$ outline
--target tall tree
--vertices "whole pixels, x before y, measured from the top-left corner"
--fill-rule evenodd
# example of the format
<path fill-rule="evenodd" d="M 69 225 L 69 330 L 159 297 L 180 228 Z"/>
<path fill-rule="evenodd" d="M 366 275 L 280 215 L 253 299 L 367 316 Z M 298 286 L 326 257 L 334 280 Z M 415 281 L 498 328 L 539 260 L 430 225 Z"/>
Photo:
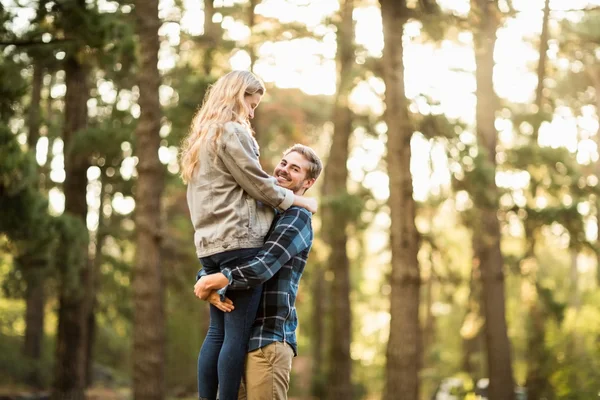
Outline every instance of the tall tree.
<path fill-rule="evenodd" d="M 214 64 L 214 60 L 218 44 L 222 38 L 222 32 L 220 24 L 213 21 L 213 18 L 215 14 L 215 0 L 204 0 L 204 34 L 202 38 L 205 42 L 205 46 L 203 60 L 203 65 L 204 73 L 207 77 L 211 75 Z"/>
<path fill-rule="evenodd" d="M 160 24 L 158 13 L 158 0 L 137 0 L 135 4 L 136 31 L 140 46 L 140 65 L 138 81 L 140 92 L 139 104 L 141 109 L 139 121 L 135 132 L 137 153 L 139 161 L 137 166 L 138 178 L 135 192 L 136 208 L 135 218 L 136 226 L 136 250 L 132 281 L 134 309 L 133 344 L 133 388 L 134 398 L 138 400 L 159 400 L 165 397 L 165 331 L 164 286 L 160 254 L 161 238 L 161 200 L 164 184 L 164 172 L 158 156 L 161 138 L 159 134 L 161 117 L 159 98 L 160 75 L 157 68 L 159 45 L 158 31 Z"/>
<path fill-rule="evenodd" d="M 540 400 L 551 390 L 548 362 L 549 356 L 545 342 L 545 331 L 546 317 L 545 306 L 541 300 L 535 297 L 529 306 L 529 321 L 527 353 L 527 371 L 526 384 L 528 396 L 531 400 Z M 541 125 L 543 121 L 544 109 L 543 111 L 544 101 L 543 92 L 546 75 L 546 68 L 549 34 L 550 0 L 545 1 L 539 47 L 539 59 L 537 69 L 537 76 L 538 80 L 535 93 L 536 115 L 533 119 L 533 132 L 530 145 L 534 148 L 539 149 L 538 138 Z M 527 240 L 525 259 L 535 260 L 536 269 L 534 279 L 537 285 L 540 280 L 538 263 L 535 254 L 537 229 L 527 220 L 525 230 Z M 530 182 L 530 195 L 533 203 L 537 195 L 538 184 L 534 178 Z"/>
<path fill-rule="evenodd" d="M 331 147 L 324 174 L 323 195 L 324 202 L 323 219 L 323 236 L 329 248 L 328 268 L 333 274 L 330 299 L 331 325 L 329 349 L 329 376 L 326 396 L 330 399 L 352 399 L 351 365 L 352 361 L 350 353 L 351 335 L 350 286 L 350 266 L 346 245 L 348 239 L 346 230 L 349 222 L 349 216 L 344 206 L 348 199 L 347 182 L 348 173 L 347 166 L 349 141 L 352 131 L 352 113 L 348 106 L 348 98 L 351 90 L 354 59 L 354 50 L 353 41 L 354 33 L 352 15 L 354 7 L 354 0 L 341 0 L 340 11 L 337 27 L 337 90 L 333 113 L 334 130 Z"/>
<path fill-rule="evenodd" d="M 23 348 L 23 356 L 32 362 L 33 368 L 28 378 L 28 384 L 38 388 L 42 386 L 42 379 L 39 364 L 41 358 L 44 333 L 45 299 L 44 282 L 43 278 L 47 270 L 47 260 L 37 258 L 28 256 L 24 257 L 19 261 L 24 264 L 31 264 L 23 269 L 29 272 L 23 275 L 26 281 L 26 289 L 25 338 Z M 39 136 L 41 95 L 43 83 L 43 66 L 38 60 L 34 61 L 31 91 L 31 100 L 29 106 L 27 118 L 28 132 L 28 149 L 35 154 L 36 146 Z"/>
<path fill-rule="evenodd" d="M 54 394 L 55 399 L 71 399 L 76 400 L 84 398 L 87 339 L 87 304 L 85 300 L 89 275 L 89 266 L 86 240 L 79 243 L 76 251 L 80 252 L 76 264 L 64 270 L 63 280 L 74 280 L 80 283 L 74 286 L 69 282 L 61 282 L 61 290 L 59 296 L 59 321 L 57 345 L 57 357 L 55 373 Z M 73 150 L 84 134 L 87 126 L 89 90 L 88 82 L 89 66 L 85 64 L 84 46 L 78 40 L 68 49 L 64 65 L 66 89 L 65 100 L 65 116 L 63 134 L 65 153 L 65 179 L 64 183 L 65 213 L 73 217 L 72 221 L 79 220 L 82 226 L 86 225 L 87 211 L 87 171 L 90 165 L 89 159 L 86 154 Z M 74 38 L 81 34 L 81 21 L 87 19 L 86 0 L 76 0 L 61 8 L 63 12 L 65 35 Z"/>
<path fill-rule="evenodd" d="M 390 194 L 388 202 L 391 215 L 391 233 L 390 238 L 392 257 L 390 311 L 391 315 L 390 332 L 386 355 L 387 357 L 384 400 L 396 399 L 400 393 L 403 399 L 414 400 L 419 399 L 419 382 L 418 373 L 420 341 L 419 306 L 420 272 L 417 258 L 418 246 L 418 234 L 415 223 L 415 202 L 413 198 L 413 185 L 410 171 L 411 151 L 410 144 L 413 130 L 409 116 L 404 82 L 403 41 L 404 26 L 409 17 L 409 11 L 405 0 L 380 0 L 384 34 L 383 73 L 386 88 L 385 97 L 385 120 L 387 127 L 387 160 Z"/>
<path fill-rule="evenodd" d="M 500 21 L 497 1 L 481 0 L 471 0 L 471 9 L 470 16 L 475 25 L 476 88 L 477 103 L 476 110 L 476 125 L 480 162 L 485 166 L 486 180 L 483 184 L 485 188 L 485 195 L 477 196 L 474 201 L 479 213 L 478 223 L 474 233 L 479 240 L 475 250 L 480 265 L 485 323 L 485 339 L 487 351 L 488 374 L 490 379 L 489 396 L 491 400 L 507 400 L 514 399 L 514 383 L 512 371 L 510 343 L 508 337 L 505 310 L 504 261 L 500 246 L 500 224 L 497 216 L 499 204 L 499 195 L 495 180 L 497 134 L 495 126 L 495 113 L 498 108 L 498 101 L 493 87 L 494 51 L 496 40 L 496 34 Z"/>

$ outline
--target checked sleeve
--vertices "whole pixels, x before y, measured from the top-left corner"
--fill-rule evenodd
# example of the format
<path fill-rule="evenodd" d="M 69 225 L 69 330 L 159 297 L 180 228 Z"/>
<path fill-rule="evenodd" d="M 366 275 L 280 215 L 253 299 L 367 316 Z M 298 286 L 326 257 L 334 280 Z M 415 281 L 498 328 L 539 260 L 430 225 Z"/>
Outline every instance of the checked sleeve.
<path fill-rule="evenodd" d="M 261 249 L 254 258 L 246 263 L 230 269 L 231 275 L 229 289 L 245 289 L 262 284 L 275 275 L 286 263 L 311 245 L 311 214 L 307 211 L 297 207 L 289 208 L 275 223 L 275 226 Z"/>

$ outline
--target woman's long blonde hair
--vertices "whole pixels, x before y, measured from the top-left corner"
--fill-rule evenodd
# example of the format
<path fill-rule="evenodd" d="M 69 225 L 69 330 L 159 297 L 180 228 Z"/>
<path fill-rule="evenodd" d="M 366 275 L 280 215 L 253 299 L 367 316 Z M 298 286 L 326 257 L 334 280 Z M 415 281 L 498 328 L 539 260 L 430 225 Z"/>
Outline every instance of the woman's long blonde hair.
<path fill-rule="evenodd" d="M 228 122 L 237 122 L 250 128 L 248 120 L 248 111 L 245 101 L 245 96 L 257 93 L 264 94 L 266 90 L 262 81 L 251 72 L 247 71 L 233 71 L 220 78 L 208 89 L 202 105 L 193 118 L 188 134 L 182 144 L 180 155 L 181 165 L 181 176 L 184 182 L 190 183 L 199 160 L 199 151 L 207 134 L 212 127 L 216 128 L 213 143 L 218 139 L 222 132 L 224 125 Z"/>

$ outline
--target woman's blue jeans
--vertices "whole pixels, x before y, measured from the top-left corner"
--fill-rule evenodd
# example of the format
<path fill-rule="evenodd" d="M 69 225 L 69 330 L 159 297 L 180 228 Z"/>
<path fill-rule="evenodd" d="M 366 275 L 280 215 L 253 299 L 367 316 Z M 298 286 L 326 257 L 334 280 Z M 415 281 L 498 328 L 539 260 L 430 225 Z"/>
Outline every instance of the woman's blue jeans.
<path fill-rule="evenodd" d="M 211 400 L 216 399 L 218 390 L 220 400 L 237 400 L 239 387 L 243 374 L 251 328 L 255 319 L 262 292 L 262 285 L 248 290 L 228 290 L 226 296 L 232 300 L 234 307 L 233 312 L 225 313 L 210 304 L 210 325 L 198 358 L 198 385 L 199 397 Z M 208 274 L 219 272 L 221 268 L 238 266 L 251 259 L 258 253 L 259 249 L 238 249 L 199 259 Z"/>

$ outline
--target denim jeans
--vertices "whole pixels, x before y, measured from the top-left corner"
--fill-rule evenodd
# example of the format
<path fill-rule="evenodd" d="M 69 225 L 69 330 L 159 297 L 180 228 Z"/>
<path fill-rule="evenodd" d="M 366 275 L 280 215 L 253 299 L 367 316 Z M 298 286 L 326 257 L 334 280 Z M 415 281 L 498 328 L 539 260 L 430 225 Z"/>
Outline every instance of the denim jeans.
<path fill-rule="evenodd" d="M 210 304 L 210 325 L 198 358 L 198 390 L 200 398 L 214 400 L 219 392 L 219 400 L 237 400 L 239 387 L 243 373 L 251 328 L 255 319 L 262 292 L 262 285 L 248 290 L 227 290 L 227 297 L 231 299 L 235 307 L 232 312 L 225 313 Z M 200 259 L 203 267 L 209 274 L 219 272 L 222 267 L 234 267 L 252 259 L 260 249 L 240 249 L 221 253 Z"/>

